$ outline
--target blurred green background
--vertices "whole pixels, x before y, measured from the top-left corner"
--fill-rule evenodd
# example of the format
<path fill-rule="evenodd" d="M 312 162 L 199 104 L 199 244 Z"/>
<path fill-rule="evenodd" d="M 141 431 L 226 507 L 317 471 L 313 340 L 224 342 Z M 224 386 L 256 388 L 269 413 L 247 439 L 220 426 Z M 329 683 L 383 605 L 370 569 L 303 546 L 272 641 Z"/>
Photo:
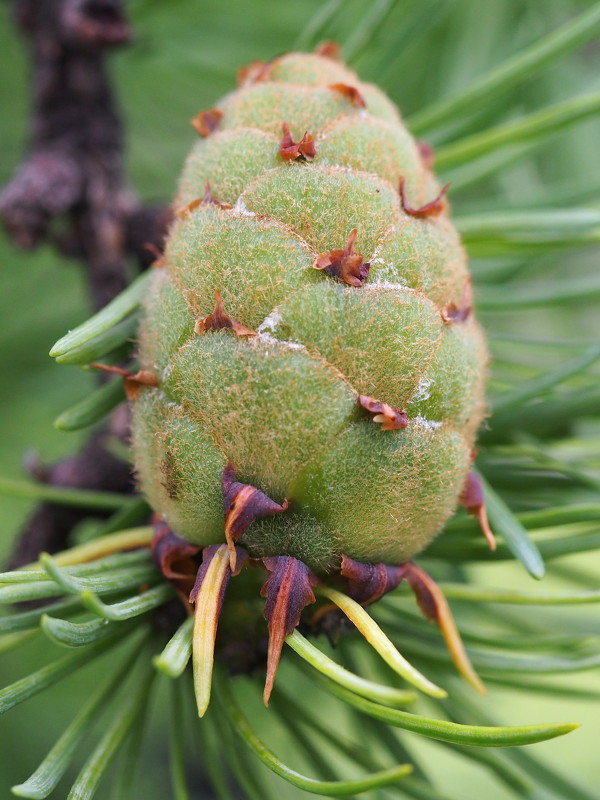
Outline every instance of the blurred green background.
<path fill-rule="evenodd" d="M 113 53 L 110 68 L 126 125 L 128 171 L 134 189 L 147 201 L 163 201 L 171 197 L 182 161 L 195 136 L 188 119 L 233 87 L 237 68 L 255 59 L 267 59 L 301 44 L 307 22 L 328 10 L 336 12 L 324 34 L 345 44 L 351 63 L 361 75 L 382 85 L 408 117 L 433 100 L 455 92 L 520 48 L 594 4 L 583 0 L 485 0 L 398 0 L 389 3 L 241 0 L 223 3 L 194 0 L 135 0 L 128 5 L 137 36 L 132 46 Z M 56 366 L 47 355 L 50 345 L 65 331 L 84 319 L 88 310 L 84 280 L 77 264 L 64 262 L 45 246 L 32 253 L 17 252 L 4 237 L 0 239 L 0 475 L 21 478 L 23 453 L 35 449 L 46 462 L 74 451 L 82 437 L 58 432 L 51 425 L 55 416 L 87 391 L 91 378 L 78 368 Z M 450 195 L 456 215 L 505 208 L 577 203 L 598 206 L 600 121 L 596 117 L 557 135 L 492 177 Z M 9 786 L 29 775 L 88 690 L 89 670 L 12 712 L 0 726 L 0 797 L 9 797 Z M 583 731 L 537 747 L 539 756 L 559 761 L 590 786 L 600 785 L 600 770 L 596 753 L 600 728 L 598 708 L 586 701 L 561 701 L 494 691 L 488 701 L 509 722 L 573 719 L 585 722 Z M 479 130 L 494 122 L 600 87 L 598 42 L 548 68 L 507 95 L 488 104 L 470 125 Z M 2 104 L 0 182 L 6 183 L 24 151 L 29 100 L 27 55 L 3 4 L 0 8 L 0 96 Z M 597 305 L 583 302 L 569 312 L 552 309 L 480 314 L 490 330 L 588 338 L 598 334 Z M 598 247 L 533 256 L 525 261 L 508 257 L 474 260 L 473 271 L 480 284 L 497 271 L 521 269 L 528 280 L 596 273 Z M 479 767 L 436 747 L 432 771 L 440 788 L 464 800 L 486 797 L 496 800 L 512 797 Z M 139 785 L 139 797 L 169 797 L 164 743 L 156 719 Z M 4 557 L 31 504 L 1 496 L 0 556 Z M 32 645 L 0 661 L 0 682 L 3 686 L 48 659 Z M 478 567 L 477 581 L 498 586 L 532 583 L 519 567 Z M 599 687 L 598 674 L 583 673 L 560 680 Z M 540 365 L 558 363 L 566 354 L 547 348 L 539 353 Z M 600 558 L 570 558 L 571 564 L 600 568 Z M 499 358 L 493 379 L 502 386 L 508 368 Z M 556 629 L 569 625 L 569 610 L 556 613 Z M 380 12 L 382 24 L 370 27 L 364 21 Z M 433 752 L 431 744 L 418 744 L 423 753 Z M 594 607 L 578 614 L 594 619 Z M 457 136 L 459 127 L 440 136 Z"/>

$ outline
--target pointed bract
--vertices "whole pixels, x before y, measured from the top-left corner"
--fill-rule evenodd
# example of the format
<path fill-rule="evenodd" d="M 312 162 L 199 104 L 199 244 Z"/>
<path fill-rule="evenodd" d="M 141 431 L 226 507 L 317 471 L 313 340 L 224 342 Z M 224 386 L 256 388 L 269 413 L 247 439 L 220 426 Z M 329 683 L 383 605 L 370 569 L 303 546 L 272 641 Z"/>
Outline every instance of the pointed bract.
<path fill-rule="evenodd" d="M 349 235 L 345 249 L 335 249 L 321 254 L 314 260 L 313 267 L 318 270 L 323 270 L 333 277 L 337 278 L 345 284 L 356 287 L 364 286 L 371 264 L 365 263 L 361 254 L 354 252 L 354 243 L 358 232 L 355 228 Z"/>
<path fill-rule="evenodd" d="M 486 694 L 485 687 L 474 670 L 466 652 L 447 601 L 440 588 L 426 572 L 411 562 L 407 562 L 404 577 L 415 594 L 419 607 L 426 618 L 436 622 L 440 629 L 456 668 L 466 681 L 480 694 Z"/>
<path fill-rule="evenodd" d="M 216 291 L 215 307 L 211 315 L 200 319 L 196 321 L 194 329 L 196 333 L 201 335 L 210 331 L 214 331 L 224 329 L 231 329 L 237 336 L 248 337 L 256 335 L 256 332 L 251 330 L 235 320 L 225 313 L 221 293 Z"/>
<path fill-rule="evenodd" d="M 285 637 L 292 633 L 299 623 L 302 610 L 308 605 L 316 601 L 312 587 L 319 582 L 307 566 L 297 559 L 287 556 L 262 558 L 264 564 L 271 574 L 261 589 L 261 596 L 266 598 L 264 614 L 268 624 L 269 636 L 267 663 L 267 674 L 263 697 L 264 703 L 268 705 Z"/>
<path fill-rule="evenodd" d="M 482 531 L 492 551 L 496 550 L 496 541 L 493 533 L 488 523 L 483 485 L 479 476 L 476 471 L 472 470 L 468 474 L 463 490 L 460 496 L 459 501 L 471 515 L 478 519 Z"/>
<path fill-rule="evenodd" d="M 256 518 L 267 516 L 286 511 L 288 507 L 288 502 L 286 498 L 281 505 L 274 501 L 254 486 L 236 481 L 233 464 L 227 463 L 222 475 L 223 506 L 225 517 L 225 532 L 231 559 L 231 569 L 236 570 L 235 543 L 241 538 Z"/>

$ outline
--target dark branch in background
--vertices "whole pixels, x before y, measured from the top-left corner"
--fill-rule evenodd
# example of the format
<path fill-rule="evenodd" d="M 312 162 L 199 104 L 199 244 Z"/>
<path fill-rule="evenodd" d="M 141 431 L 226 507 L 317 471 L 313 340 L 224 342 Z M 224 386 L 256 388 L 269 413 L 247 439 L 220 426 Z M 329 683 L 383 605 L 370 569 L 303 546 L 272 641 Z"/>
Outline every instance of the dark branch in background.
<path fill-rule="evenodd" d="M 166 208 L 142 208 L 123 180 L 123 133 L 105 70 L 106 49 L 129 42 L 131 33 L 123 14 L 122 0 L 16 0 L 14 5 L 17 22 L 27 37 L 32 57 L 33 106 L 29 152 L 24 162 L 0 196 L 0 214 L 15 243 L 22 248 L 32 248 L 50 238 L 63 252 L 84 259 L 88 269 L 92 302 L 97 310 L 123 289 L 126 283 L 125 257 L 132 254 L 143 267 L 155 258 L 144 245 L 149 242 L 159 246 L 167 223 Z M 67 230 L 57 233 L 53 223 L 57 217 L 67 222 Z"/>
<path fill-rule="evenodd" d="M 128 187 L 123 172 L 123 131 L 105 69 L 106 50 L 131 40 L 131 30 L 125 17 L 122 0 L 12 0 L 15 19 L 27 40 L 31 54 L 33 103 L 28 153 L 16 174 L 0 195 L 0 215 L 15 245 L 29 250 L 48 240 L 64 254 L 84 261 L 93 309 L 102 307 L 124 288 L 127 282 L 127 259 L 132 257 L 142 269 L 156 258 L 148 244 L 160 249 L 169 220 L 169 208 L 142 206 Z M 107 453 L 100 435 L 93 436 L 79 455 L 49 469 L 48 482 L 64 486 L 132 491 L 128 469 Z M 83 513 L 45 503 L 37 509 L 24 530 L 12 561 L 19 560 L 22 549 L 30 561 L 33 549 L 54 551 L 62 546 Z"/>

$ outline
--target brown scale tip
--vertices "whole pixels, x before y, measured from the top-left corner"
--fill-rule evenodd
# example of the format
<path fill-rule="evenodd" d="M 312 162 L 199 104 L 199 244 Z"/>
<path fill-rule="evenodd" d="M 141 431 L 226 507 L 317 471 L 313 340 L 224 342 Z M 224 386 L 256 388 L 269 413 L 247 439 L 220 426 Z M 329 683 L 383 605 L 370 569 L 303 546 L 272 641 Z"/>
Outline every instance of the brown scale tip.
<path fill-rule="evenodd" d="M 299 159 L 308 161 L 312 161 L 316 154 L 316 148 L 313 137 L 310 133 L 305 132 L 301 140 L 294 142 L 290 130 L 289 124 L 284 122 L 282 127 L 283 134 L 279 149 L 279 154 L 285 161 Z"/>
<path fill-rule="evenodd" d="M 196 321 L 194 329 L 195 333 L 202 335 L 210 331 L 214 331 L 224 329 L 231 329 L 237 335 L 243 337 L 255 336 L 255 332 L 236 321 L 225 313 L 222 298 L 220 292 L 215 292 L 216 297 L 214 310 L 211 314 Z"/>
<path fill-rule="evenodd" d="M 203 199 L 199 197 L 194 199 L 188 203 L 184 206 L 177 209 L 175 213 L 179 219 L 186 219 L 194 211 L 202 205 Z"/>
<path fill-rule="evenodd" d="M 371 397 L 363 395 L 359 395 L 358 400 L 361 407 L 370 413 L 374 414 L 373 422 L 381 424 L 382 431 L 398 430 L 407 427 L 408 423 L 408 418 L 406 414 L 403 410 L 393 407 L 385 403 L 380 402 Z"/>
<path fill-rule="evenodd" d="M 124 388 L 127 399 L 131 401 L 136 399 L 143 386 L 154 387 L 159 386 L 159 382 L 157 376 L 148 370 L 141 370 L 134 374 L 126 376 L 124 376 Z"/>
<path fill-rule="evenodd" d="M 101 370 L 105 372 L 121 375 L 123 378 L 124 391 L 128 400 L 132 401 L 136 399 L 142 387 L 145 386 L 155 387 L 159 385 L 158 377 L 153 373 L 147 370 L 140 370 L 136 373 L 132 373 L 128 370 L 116 366 L 103 364 L 98 362 L 92 362 L 89 367 Z"/>
<path fill-rule="evenodd" d="M 349 235 L 346 246 L 343 250 L 337 249 L 321 254 L 314 260 L 313 268 L 325 271 L 332 276 L 351 286 L 362 287 L 366 280 L 370 266 L 370 262 L 364 262 L 361 254 L 353 252 L 358 229 L 354 229 Z"/>
<path fill-rule="evenodd" d="M 481 528 L 485 538 L 492 552 L 496 549 L 496 540 L 488 522 L 486 510 L 483 485 L 480 477 L 473 469 L 468 475 L 460 497 L 459 501 L 471 515 L 478 519 Z"/>
<path fill-rule="evenodd" d="M 236 559 L 235 550 L 235 544 L 244 534 L 256 518 L 283 512 L 288 509 L 288 500 L 284 499 L 282 505 L 278 504 L 257 488 L 251 485 L 242 483 L 236 480 L 233 464 L 229 462 L 224 469 L 222 477 L 223 504 L 225 519 L 225 534 L 229 549 L 232 570 L 235 570 Z"/>
<path fill-rule="evenodd" d="M 143 248 L 149 252 L 154 256 L 154 261 L 149 265 L 153 268 L 163 268 L 165 265 L 165 260 L 162 252 L 153 242 L 147 242 L 143 244 Z"/>
<path fill-rule="evenodd" d="M 381 563 L 364 563 L 356 561 L 342 554 L 342 563 L 340 574 L 348 580 L 345 593 L 362 605 L 369 605 L 397 587 L 403 578 L 406 568 L 404 564 L 397 566 L 391 566 Z"/>
<path fill-rule="evenodd" d="M 412 207 L 407 200 L 405 190 L 405 179 L 400 177 L 399 186 L 399 191 L 402 207 L 405 212 L 411 216 L 422 218 L 433 217 L 437 216 L 446 209 L 446 205 L 445 195 L 450 186 L 450 183 L 446 184 L 441 190 L 435 199 L 417 208 Z"/>
<path fill-rule="evenodd" d="M 208 205 L 215 205 L 226 210 L 233 208 L 231 204 L 217 199 L 214 197 L 209 180 L 207 179 L 205 182 L 205 192 L 201 200 L 201 204 Z"/>
<path fill-rule="evenodd" d="M 223 111 L 217 108 L 211 108 L 211 109 L 200 111 L 191 121 L 191 123 L 200 136 L 207 137 L 214 133 L 224 115 Z"/>
<path fill-rule="evenodd" d="M 230 210 L 233 206 L 226 202 L 217 200 L 214 196 L 211 188 L 210 183 L 207 179 L 205 182 L 205 191 L 203 196 L 194 199 L 176 211 L 176 216 L 180 219 L 185 219 L 195 210 L 204 205 L 214 205 L 225 210 Z"/>
<path fill-rule="evenodd" d="M 265 62 L 260 60 L 256 60 L 238 69 L 237 76 L 237 85 L 241 86 L 248 83 L 254 83 L 268 80 L 270 72 L 274 62 Z"/>
<path fill-rule="evenodd" d="M 331 41 L 324 41 L 317 46 L 314 51 L 316 55 L 328 58 L 337 61 L 341 61 L 341 47 L 337 42 Z"/>
<path fill-rule="evenodd" d="M 460 304 L 451 303 L 444 307 L 441 312 L 442 319 L 444 323 L 449 324 L 460 322 L 465 322 L 471 315 L 473 306 L 472 285 L 470 276 L 466 281 L 463 291 L 463 295 Z"/>
<path fill-rule="evenodd" d="M 356 87 L 342 83 L 336 83 L 329 86 L 329 89 L 338 92 L 348 99 L 352 105 L 361 108 L 366 108 L 366 102 L 362 95 Z"/>
<path fill-rule="evenodd" d="M 261 596 L 266 598 L 264 614 L 268 624 L 269 636 L 267 663 L 267 674 L 263 696 L 264 704 L 268 705 L 285 638 L 292 633 L 299 623 L 302 610 L 308 605 L 316 601 L 312 587 L 318 583 L 318 579 L 303 562 L 289 556 L 276 556 L 261 559 L 265 566 L 271 573 L 261 590 Z"/>

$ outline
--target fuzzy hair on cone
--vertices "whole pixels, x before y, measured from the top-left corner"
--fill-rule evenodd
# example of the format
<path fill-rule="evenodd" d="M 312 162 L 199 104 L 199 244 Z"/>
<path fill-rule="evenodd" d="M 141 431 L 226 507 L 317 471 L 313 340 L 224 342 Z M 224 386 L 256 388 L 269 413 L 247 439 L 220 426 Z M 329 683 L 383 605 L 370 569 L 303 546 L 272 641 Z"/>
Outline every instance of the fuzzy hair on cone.
<path fill-rule="evenodd" d="M 340 568 L 342 555 L 363 562 L 401 563 L 418 553 L 439 531 L 455 509 L 471 465 L 475 433 L 483 417 L 486 345 L 471 311 L 470 280 L 461 241 L 450 220 L 447 201 L 429 166 L 429 157 L 407 131 L 394 104 L 376 87 L 363 82 L 341 62 L 327 56 L 292 53 L 242 74 L 240 87 L 193 121 L 200 136 L 184 166 L 175 203 L 176 219 L 147 294 L 139 342 L 140 368 L 156 375 L 158 386 L 144 385 L 133 402 L 133 438 L 138 482 L 152 506 L 178 536 L 200 547 L 225 542 L 224 471 L 235 470 L 235 482 L 255 489 L 273 505 L 248 517 L 235 536 L 252 557 L 292 556 L 320 575 Z"/>

